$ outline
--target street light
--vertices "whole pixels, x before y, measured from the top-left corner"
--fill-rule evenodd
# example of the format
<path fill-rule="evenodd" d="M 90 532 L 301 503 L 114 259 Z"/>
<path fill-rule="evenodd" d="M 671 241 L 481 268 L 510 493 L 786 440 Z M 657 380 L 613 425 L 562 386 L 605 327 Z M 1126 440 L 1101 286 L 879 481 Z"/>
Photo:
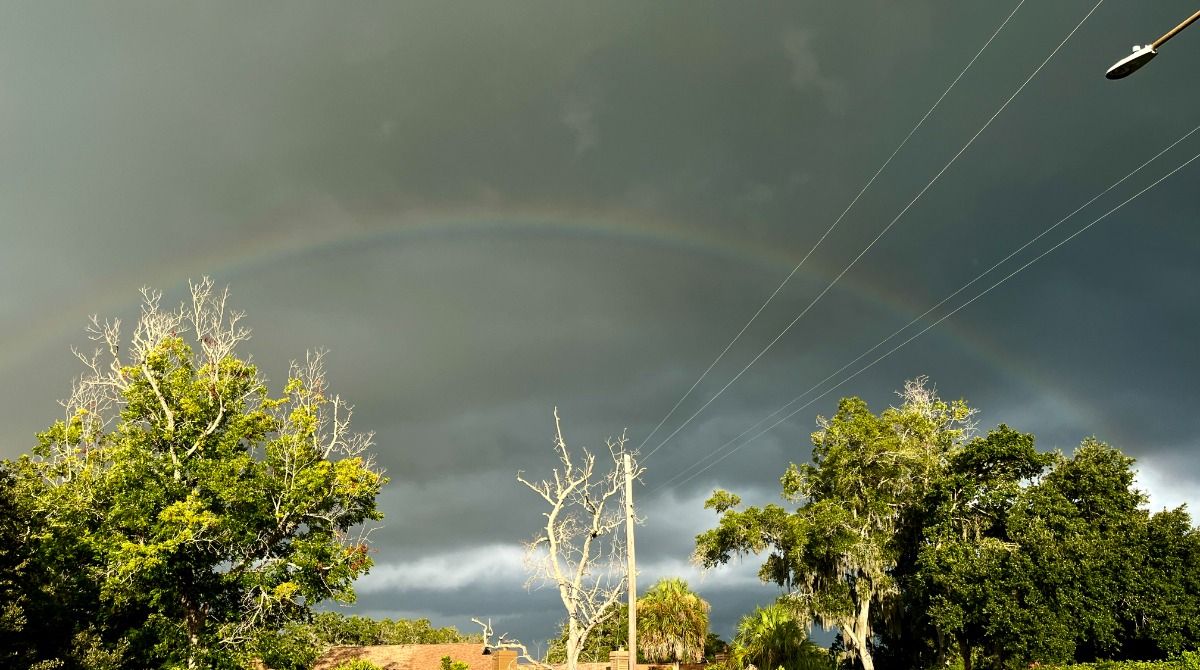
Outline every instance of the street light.
<path fill-rule="evenodd" d="M 1147 63 L 1157 54 L 1157 50 L 1160 46 L 1200 18 L 1200 11 L 1197 12 L 1152 43 L 1144 46 L 1134 46 L 1132 54 L 1120 60 L 1108 69 L 1105 76 L 1109 79 L 1119 79 L 1127 76 Z"/>

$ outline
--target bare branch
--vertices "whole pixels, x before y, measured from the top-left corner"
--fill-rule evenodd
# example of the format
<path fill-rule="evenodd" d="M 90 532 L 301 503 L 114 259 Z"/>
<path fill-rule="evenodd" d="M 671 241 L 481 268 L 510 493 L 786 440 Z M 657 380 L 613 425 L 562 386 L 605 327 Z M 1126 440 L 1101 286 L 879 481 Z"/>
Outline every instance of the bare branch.
<path fill-rule="evenodd" d="M 528 588 L 551 585 L 557 589 L 567 613 L 567 666 L 574 669 L 587 635 L 609 615 L 626 588 L 625 546 L 619 531 L 626 519 L 620 502 L 625 480 L 623 465 L 626 443 L 625 435 L 606 443 L 612 461 L 603 473 L 597 472 L 595 455 L 582 448 L 574 458 L 564 437 L 560 418 L 555 407 L 554 447 L 560 464 L 551 477 L 535 484 L 521 472 L 517 474 L 517 480 L 539 495 L 549 506 L 543 527 L 525 547 L 525 564 L 529 573 Z M 634 477 L 645 471 L 636 467 Z"/>
<path fill-rule="evenodd" d="M 476 617 L 470 620 L 483 628 L 483 639 L 485 648 L 498 649 L 508 649 L 516 651 L 518 660 L 523 660 L 530 664 L 550 670 L 556 669 L 531 655 L 526 645 L 517 640 L 509 638 L 506 633 L 502 633 L 495 642 L 491 641 L 493 631 L 490 618 L 486 624 Z"/>

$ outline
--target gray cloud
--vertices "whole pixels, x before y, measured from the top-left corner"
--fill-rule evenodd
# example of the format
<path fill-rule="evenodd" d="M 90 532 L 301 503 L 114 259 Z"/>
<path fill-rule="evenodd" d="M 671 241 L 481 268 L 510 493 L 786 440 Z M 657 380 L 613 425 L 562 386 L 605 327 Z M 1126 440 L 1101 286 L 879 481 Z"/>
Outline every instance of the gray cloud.
<path fill-rule="evenodd" d="M 599 142 L 599 129 L 593 104 L 580 100 L 572 100 L 565 105 L 562 114 L 562 122 L 575 134 L 575 153 L 580 155 L 596 147 Z"/>
<path fill-rule="evenodd" d="M 0 9 L 0 333 L 0 456 L 17 456 L 51 420 L 77 369 L 68 352 L 91 312 L 132 318 L 144 283 L 180 299 L 187 278 L 209 273 L 230 285 L 256 336 L 247 349 L 274 383 L 308 347 L 328 347 L 333 386 L 357 407 L 357 425 L 377 432 L 379 457 L 393 480 L 380 502 L 388 518 L 376 537 L 378 571 L 367 580 L 357 611 L 427 616 L 468 629 L 474 614 L 505 618 L 509 631 L 544 640 L 559 617 L 551 592 L 524 592 L 510 555 L 536 528 L 538 501 L 515 482 L 515 471 L 549 468 L 552 406 L 560 406 L 572 444 L 596 448 L 625 429 L 638 445 L 812 245 L 1009 11 L 1012 6 L 875 0 L 859 4 L 808 2 L 756 6 L 614 3 L 328 5 L 319 3 L 67 6 L 36 2 Z M 687 483 L 654 490 L 817 383 L 1189 130 L 1196 97 L 1184 35 L 1138 76 L 1112 83 L 1099 76 L 1111 61 L 1194 10 L 1181 0 L 1145 6 L 1105 5 L 907 215 L 759 362 L 649 459 L 643 499 L 645 580 L 673 571 L 695 578 L 722 632 L 774 589 L 749 586 L 756 562 L 700 578 L 686 565 L 693 537 L 715 520 L 701 502 L 718 485 L 758 503 L 774 501 L 786 463 L 807 459 L 813 420 L 851 393 L 882 409 L 905 379 L 928 373 L 942 393 L 980 406 L 983 429 L 1003 421 L 1065 451 L 1092 433 L 1138 458 L 1155 506 L 1187 501 L 1199 478 L 1195 341 L 1199 340 L 1195 167 L 1182 172 L 934 329 Z M 643 450 L 652 449 L 736 375 L 914 196 L 1094 3 L 1074 0 L 1034 8 L 1028 3 L 803 269 Z M 1040 252 L 1200 149 L 1194 137 L 1038 245 Z M 421 589 L 420 577 L 460 587 Z"/>
<path fill-rule="evenodd" d="M 844 104 L 844 86 L 839 82 L 825 75 L 822 70 L 817 53 L 813 47 L 813 35 L 808 31 L 797 28 L 787 30 L 782 39 L 783 50 L 791 67 L 790 83 L 800 91 L 813 91 L 819 94 L 828 108 L 834 113 L 842 111 Z"/>

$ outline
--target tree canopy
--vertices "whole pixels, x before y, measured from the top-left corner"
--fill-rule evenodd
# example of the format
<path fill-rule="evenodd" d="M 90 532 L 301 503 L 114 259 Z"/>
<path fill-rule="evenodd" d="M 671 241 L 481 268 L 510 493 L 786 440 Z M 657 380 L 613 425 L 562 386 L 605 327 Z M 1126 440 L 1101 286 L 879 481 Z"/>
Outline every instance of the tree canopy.
<path fill-rule="evenodd" d="M 638 662 L 698 662 L 712 659 L 716 653 L 725 651 L 727 645 L 708 629 L 709 604 L 697 594 L 690 590 L 686 582 L 678 578 L 663 578 L 638 599 Z M 608 662 L 610 651 L 628 648 L 628 605 L 614 602 L 611 614 L 603 619 L 586 639 L 579 656 L 579 662 Z M 565 651 L 568 632 L 565 625 L 560 627 L 559 637 L 551 640 L 546 657 L 547 663 L 564 663 L 566 656 Z"/>
<path fill-rule="evenodd" d="M 89 631 L 98 646 L 119 656 L 124 667 L 238 668 L 254 655 L 260 638 L 308 615 L 313 605 L 328 599 L 352 601 L 352 581 L 371 566 L 365 535 L 352 529 L 380 517 L 374 500 L 386 480 L 369 456 L 370 436 L 352 431 L 350 408 L 329 390 L 320 353 L 293 365 L 280 395 L 271 396 L 256 367 L 236 350 L 250 335 L 239 323 L 242 315 L 226 311 L 226 296 L 206 280 L 192 286 L 192 301 L 172 311 L 161 307 L 161 294 L 145 290 L 142 311 L 128 344 L 120 339 L 119 322 L 92 321 L 91 335 L 100 348 L 92 355 L 79 355 L 86 368 L 65 405 L 66 415 L 38 436 L 38 447 L 16 465 L 19 485 L 30 506 L 30 539 L 49 588 L 79 623 L 41 631 L 39 654 L 79 666 L 70 649 L 70 636 Z"/>
<path fill-rule="evenodd" d="M 677 668 L 680 661 L 697 662 L 704 660 L 710 605 L 690 590 L 684 580 L 677 578 L 664 578 L 651 587 L 637 602 L 637 620 L 639 652 L 652 661 L 674 663 Z"/>
<path fill-rule="evenodd" d="M 810 622 L 838 629 L 837 645 L 853 663 L 870 670 L 878 658 L 885 667 L 943 667 L 956 657 L 963 668 L 1018 668 L 1034 663 L 1129 659 L 1163 659 L 1199 645 L 1200 535 L 1184 508 L 1149 514 L 1145 495 L 1134 487 L 1133 459 L 1095 438 L 1086 438 L 1071 456 L 1036 451 L 1033 436 L 1002 425 L 980 437 L 971 437 L 971 411 L 964 402 L 943 402 L 919 380 L 906 385 L 900 405 L 875 414 L 858 398 L 842 399 L 837 413 L 812 434 L 812 462 L 789 466 L 781 479 L 783 497 L 797 505 L 793 511 L 775 504 L 741 510 L 738 496 L 717 490 L 705 505 L 720 514 L 716 527 L 697 536 L 696 557 L 705 567 L 721 564 L 740 554 L 765 554 L 759 577 L 784 587 L 783 602 Z"/>
<path fill-rule="evenodd" d="M 15 480 L 7 464 L 0 462 L 0 665 L 8 667 L 31 663 L 31 649 L 23 640 L 27 634 L 28 614 L 27 582 L 29 578 L 29 555 L 26 538 Z"/>
<path fill-rule="evenodd" d="M 618 602 L 611 605 L 612 613 L 606 616 L 594 627 L 581 646 L 577 662 L 595 662 L 608 663 L 611 650 L 628 648 L 628 630 L 629 612 L 626 603 Z M 549 640 L 545 661 L 553 664 L 566 663 L 566 647 L 569 632 L 564 622 L 560 623 L 558 636 Z"/>
<path fill-rule="evenodd" d="M 354 645 L 358 646 L 412 644 L 436 644 L 482 642 L 482 637 L 479 633 L 467 634 L 461 633 L 454 626 L 434 627 L 428 618 L 412 619 L 375 619 L 357 615 L 346 616 L 336 612 L 321 612 L 314 615 L 308 627 L 322 645 Z"/>
<path fill-rule="evenodd" d="M 737 667 L 751 666 L 766 669 L 807 670 L 831 670 L 832 664 L 829 655 L 809 640 L 805 627 L 792 608 L 778 603 L 764 607 L 760 607 L 740 619 L 732 647 Z"/>
<path fill-rule="evenodd" d="M 832 419 L 819 421 L 820 429 L 812 434 L 812 463 L 790 466 L 781 479 L 785 498 L 803 503 L 793 514 L 773 505 L 740 512 L 731 509 L 739 502 L 736 496 L 719 491 L 705 504 L 723 514 L 718 528 L 697 536 L 697 557 L 707 567 L 727 562 L 733 554 L 770 551 L 759 576 L 787 588 L 794 604 L 823 625 L 839 627 L 849 655 L 860 658 L 866 670 L 874 668 L 869 645 L 873 635 L 872 605 L 886 603 L 897 591 L 893 573 L 901 552 L 896 539 L 906 519 L 937 479 L 940 459 L 955 448 L 966 432 L 971 412 L 964 402 L 946 403 L 919 381 L 906 385 L 901 405 L 874 415 L 860 398 L 843 399 Z"/>

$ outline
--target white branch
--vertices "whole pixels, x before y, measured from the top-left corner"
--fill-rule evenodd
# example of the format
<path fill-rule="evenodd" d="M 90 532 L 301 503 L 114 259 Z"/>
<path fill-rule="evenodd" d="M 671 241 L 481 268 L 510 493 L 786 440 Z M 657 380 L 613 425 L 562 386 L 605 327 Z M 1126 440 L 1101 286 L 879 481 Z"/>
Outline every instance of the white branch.
<path fill-rule="evenodd" d="M 542 530 L 526 545 L 525 562 L 530 574 L 527 587 L 554 585 L 567 612 L 567 665 L 574 668 L 587 635 L 611 613 L 611 609 L 624 592 L 627 582 L 624 544 L 619 530 L 626 521 L 620 501 L 625 482 L 624 463 L 626 436 L 607 442 L 612 465 L 601 475 L 596 472 L 596 456 L 584 448 L 578 460 L 573 459 L 562 432 L 561 422 L 556 408 L 554 444 L 560 466 L 553 471 L 553 478 L 536 483 L 526 479 L 523 471 L 517 474 L 517 480 L 536 493 L 550 506 Z M 633 477 L 641 476 L 644 469 L 634 468 Z"/>

